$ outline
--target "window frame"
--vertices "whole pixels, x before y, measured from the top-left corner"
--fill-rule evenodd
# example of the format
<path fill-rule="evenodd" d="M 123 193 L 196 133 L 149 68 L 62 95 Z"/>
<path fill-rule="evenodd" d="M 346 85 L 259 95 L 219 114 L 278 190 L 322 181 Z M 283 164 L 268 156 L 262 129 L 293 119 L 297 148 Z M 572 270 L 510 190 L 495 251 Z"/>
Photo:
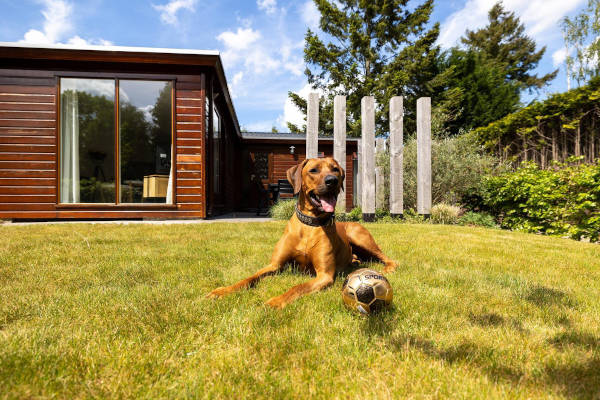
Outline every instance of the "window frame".
<path fill-rule="evenodd" d="M 153 208 L 167 209 L 172 208 L 177 208 L 176 194 L 177 180 L 176 163 L 177 155 L 176 136 L 176 106 L 175 102 L 176 76 L 170 75 L 118 74 L 65 72 L 55 75 L 57 91 L 56 100 L 56 149 L 56 207 L 65 209 L 72 208 L 76 209 L 85 208 L 124 208 L 131 209 L 140 208 L 144 209 Z M 60 157 L 61 153 L 61 81 L 63 79 L 111 79 L 115 82 L 114 105 L 115 110 L 114 115 L 114 146 L 115 152 L 114 156 L 115 180 L 115 203 L 64 203 L 60 201 L 61 197 Z M 173 170 L 172 203 L 120 203 L 120 149 L 119 145 L 120 139 L 120 119 L 119 86 L 120 80 L 158 81 L 171 83 L 171 150 L 172 158 L 171 163 Z"/>

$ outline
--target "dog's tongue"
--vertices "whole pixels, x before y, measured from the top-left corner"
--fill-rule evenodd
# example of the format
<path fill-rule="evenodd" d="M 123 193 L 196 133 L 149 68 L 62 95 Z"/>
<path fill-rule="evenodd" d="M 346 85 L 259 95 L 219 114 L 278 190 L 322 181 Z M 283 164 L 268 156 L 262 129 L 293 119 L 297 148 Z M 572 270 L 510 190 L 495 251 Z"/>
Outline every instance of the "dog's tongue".
<path fill-rule="evenodd" d="M 325 212 L 334 212 L 336 203 L 337 201 L 337 197 L 332 195 L 328 196 L 321 196 L 320 199 L 321 206 Z"/>

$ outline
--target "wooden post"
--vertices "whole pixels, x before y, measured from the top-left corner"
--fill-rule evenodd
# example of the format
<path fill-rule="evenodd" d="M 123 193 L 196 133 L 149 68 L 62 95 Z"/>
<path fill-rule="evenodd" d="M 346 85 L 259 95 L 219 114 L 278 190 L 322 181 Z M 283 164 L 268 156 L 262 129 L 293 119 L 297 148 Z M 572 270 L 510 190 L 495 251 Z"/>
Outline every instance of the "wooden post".
<path fill-rule="evenodd" d="M 319 97 L 318 93 L 309 93 L 307 104 L 307 121 L 306 144 L 306 158 L 318 158 L 318 131 L 319 109 Z"/>
<path fill-rule="evenodd" d="M 392 217 L 403 217 L 403 96 L 397 96 L 390 99 L 390 138 L 389 142 L 390 150 L 390 213 Z"/>
<path fill-rule="evenodd" d="M 432 181 L 431 168 L 431 99 L 427 97 L 417 99 L 417 212 L 422 215 L 429 217 L 431 213 L 431 205 L 432 201 L 431 186 Z"/>
<path fill-rule="evenodd" d="M 377 161 L 385 151 L 385 138 L 377 138 L 375 146 L 375 174 L 376 192 L 375 203 L 376 209 L 383 209 L 387 208 L 385 197 L 385 175 L 383 166 L 377 166 Z"/>
<path fill-rule="evenodd" d="M 338 162 L 347 174 L 346 157 L 346 96 L 336 95 L 334 98 L 334 159 L 338 161 Z M 346 197 L 345 190 L 341 190 L 339 194 L 337 202 L 338 207 L 345 212 L 346 210 Z M 342 184 L 345 189 L 346 187 L 347 176 Z"/>
<path fill-rule="evenodd" d="M 363 156 L 362 147 L 363 139 L 359 137 L 357 144 L 357 164 L 358 166 L 357 171 L 356 192 L 357 193 L 356 197 L 355 202 L 357 206 L 362 206 L 362 192 L 363 172 L 363 168 L 362 164 L 363 160 Z"/>
<path fill-rule="evenodd" d="M 374 152 L 375 130 L 374 96 L 364 96 L 361 101 L 361 123 L 363 167 L 362 198 L 362 206 L 363 220 L 367 222 L 373 221 L 375 217 L 375 156 Z"/>

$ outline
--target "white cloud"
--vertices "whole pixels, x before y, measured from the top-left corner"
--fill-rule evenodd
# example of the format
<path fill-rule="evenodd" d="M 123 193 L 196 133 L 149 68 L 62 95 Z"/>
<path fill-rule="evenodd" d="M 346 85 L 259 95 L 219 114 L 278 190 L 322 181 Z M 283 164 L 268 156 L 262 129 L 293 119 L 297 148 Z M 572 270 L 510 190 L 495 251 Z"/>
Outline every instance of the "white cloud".
<path fill-rule="evenodd" d="M 314 30 L 319 27 L 320 18 L 320 14 L 316 6 L 312 0 L 308 0 L 304 3 L 303 3 L 300 9 L 300 13 L 303 21 L 308 27 Z"/>
<path fill-rule="evenodd" d="M 304 119 L 305 116 L 296 106 L 288 96 L 285 101 L 284 107 L 283 114 L 278 117 L 277 122 L 279 126 L 283 127 L 287 127 L 287 122 L 294 124 L 300 128 L 307 123 Z M 318 92 L 322 99 L 323 91 L 319 89 L 313 89 L 307 82 L 300 90 L 296 92 L 301 98 L 307 99 L 309 93 Z"/>
<path fill-rule="evenodd" d="M 182 9 L 186 9 L 192 12 L 195 12 L 195 6 L 198 0 L 170 0 L 167 4 L 163 5 L 152 5 L 153 8 L 161 13 L 160 16 L 162 22 L 166 24 L 175 25 L 178 23 L 177 12 Z"/>
<path fill-rule="evenodd" d="M 551 29 L 556 29 L 561 18 L 583 4 L 587 0 L 531 0 L 527 1 L 519 0 L 504 0 L 503 4 L 505 9 L 516 13 L 524 24 L 528 35 L 532 36 L 537 39 L 544 39 L 542 34 Z M 488 23 L 487 13 L 498 0 L 467 0 L 463 8 L 447 17 L 443 23 L 438 41 L 443 47 L 447 48 L 458 44 L 460 37 L 464 34 L 466 29 L 475 30 L 484 26 Z"/>
<path fill-rule="evenodd" d="M 566 59 L 567 55 L 567 49 L 563 47 L 556 51 L 552 54 L 553 63 L 554 67 L 556 67 L 563 63 Z"/>
<path fill-rule="evenodd" d="M 263 10 L 268 14 L 274 14 L 277 8 L 277 5 L 276 0 L 257 0 L 257 5 L 259 9 Z"/>
<path fill-rule="evenodd" d="M 25 33 L 24 38 L 21 42 L 39 44 L 53 44 L 60 43 L 67 35 L 73 31 L 73 5 L 63 0 L 42 0 L 41 4 L 45 5 L 42 14 L 44 17 L 43 31 L 35 29 L 31 29 Z M 98 45 L 105 46 L 112 45 L 112 42 L 102 39 L 84 39 L 77 35 L 66 40 L 67 44 L 82 46 L 89 45 Z"/>
<path fill-rule="evenodd" d="M 63 0 L 44 0 L 41 2 L 45 7 L 42 11 L 45 20 L 43 26 L 43 32 L 35 29 L 30 30 L 25 34 L 23 42 L 43 44 L 50 44 L 55 43 L 67 34 L 72 30 L 72 21 L 71 17 L 73 6 L 69 3 Z"/>

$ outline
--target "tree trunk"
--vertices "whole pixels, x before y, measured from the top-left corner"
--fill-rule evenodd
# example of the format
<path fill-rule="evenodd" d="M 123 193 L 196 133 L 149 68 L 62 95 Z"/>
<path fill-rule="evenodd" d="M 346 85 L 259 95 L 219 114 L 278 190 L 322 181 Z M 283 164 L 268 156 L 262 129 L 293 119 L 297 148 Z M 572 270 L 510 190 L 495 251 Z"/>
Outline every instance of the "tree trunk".
<path fill-rule="evenodd" d="M 558 155 L 558 148 L 557 137 L 557 133 L 555 129 L 552 129 L 552 160 L 558 161 L 559 156 Z"/>
<path fill-rule="evenodd" d="M 568 152 L 568 148 L 567 137 L 566 133 L 561 129 L 562 141 L 562 158 L 561 162 L 563 162 L 566 160 Z"/>
<path fill-rule="evenodd" d="M 581 154 L 581 121 L 579 121 L 579 123 L 577 127 L 575 139 L 575 146 L 574 153 L 576 157 L 579 157 Z"/>

